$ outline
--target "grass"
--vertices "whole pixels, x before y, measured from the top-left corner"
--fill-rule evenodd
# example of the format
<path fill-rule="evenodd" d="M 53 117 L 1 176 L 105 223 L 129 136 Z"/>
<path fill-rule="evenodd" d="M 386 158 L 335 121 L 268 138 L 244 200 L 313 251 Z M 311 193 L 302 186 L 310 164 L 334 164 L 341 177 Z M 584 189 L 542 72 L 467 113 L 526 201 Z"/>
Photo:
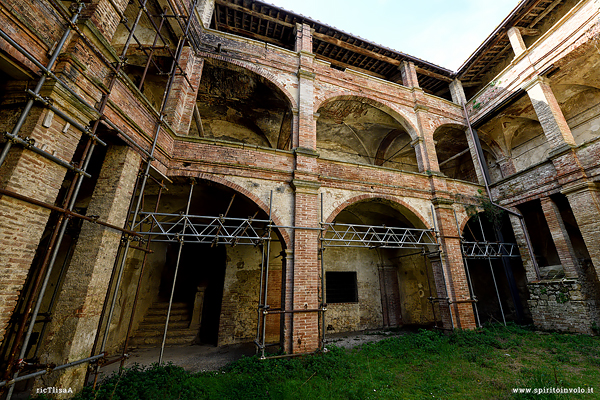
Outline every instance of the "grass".
<path fill-rule="evenodd" d="M 146 370 L 136 367 L 107 379 L 96 391 L 86 388 L 77 395 L 77 399 L 265 399 L 530 399 L 553 399 L 594 398 L 594 395 L 554 395 L 517 395 L 512 393 L 512 387 L 537 388 L 591 388 L 600 393 L 600 338 L 588 336 L 537 332 L 516 326 L 490 326 L 476 331 L 463 331 L 448 335 L 432 331 L 422 331 L 363 345 L 351 350 L 334 347 L 327 353 L 299 358 L 260 360 L 255 357 L 246 357 L 215 372 L 189 373 L 176 366 L 154 366 Z"/>

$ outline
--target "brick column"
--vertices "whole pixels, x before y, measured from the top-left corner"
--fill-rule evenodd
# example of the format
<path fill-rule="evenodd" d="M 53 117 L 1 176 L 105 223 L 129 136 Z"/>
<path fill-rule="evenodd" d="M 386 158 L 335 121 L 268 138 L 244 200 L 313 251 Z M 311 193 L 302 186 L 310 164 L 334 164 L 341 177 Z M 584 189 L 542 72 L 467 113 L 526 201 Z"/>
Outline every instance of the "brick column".
<path fill-rule="evenodd" d="M 568 146 L 576 146 L 575 141 L 569 127 L 549 84 L 545 78 L 537 77 L 524 87 L 528 94 L 548 142 L 552 150 L 556 150 Z"/>
<path fill-rule="evenodd" d="M 116 0 L 112 1 L 108 0 L 93 0 L 85 5 L 86 6 L 82 12 L 82 19 L 88 19 L 97 27 L 99 31 L 108 42 L 111 42 L 121 20 L 119 13 L 123 13 L 126 9 L 129 3 L 129 0 Z M 115 5 L 119 9 L 115 11 Z"/>
<path fill-rule="evenodd" d="M 197 12 L 199 16 L 199 20 L 201 21 L 204 28 L 208 28 L 210 25 L 215 6 L 215 0 L 200 0 L 196 7 Z"/>
<path fill-rule="evenodd" d="M 562 265 L 567 278 L 578 278 L 578 262 L 572 244 L 557 206 L 550 197 L 545 197 L 541 199 L 542 209 L 552 236 L 554 244 L 558 253 Z"/>
<path fill-rule="evenodd" d="M 121 232 L 85 221 L 83 225 L 63 284 L 58 299 L 46 337 L 43 343 L 43 350 L 40 357 L 42 363 L 54 362 L 58 365 L 90 356 L 98 326 L 103 300 L 106 294 L 121 235 Z M 89 205 L 87 211 L 87 215 L 98 215 L 99 219 L 118 226 L 124 224 L 140 162 L 140 156 L 127 146 L 114 146 L 109 148 Z M 67 369 L 61 373 L 48 375 L 39 379 L 35 384 L 39 387 L 54 386 L 66 388 L 72 387 L 75 392 L 82 387 L 87 364 Z"/>
<path fill-rule="evenodd" d="M 166 119 L 176 134 L 183 135 L 188 134 L 193 115 L 203 67 L 203 59 L 195 56 L 191 47 L 185 47 L 182 52 L 180 59 L 180 65 L 185 72 L 185 75 L 178 74 L 174 79 L 171 91 L 165 110 Z"/>
<path fill-rule="evenodd" d="M 591 258 L 597 275 L 600 276 L 600 242 L 599 238 L 600 226 L 600 192 L 597 186 L 590 182 L 579 182 L 563 189 L 562 193 L 566 195 Z"/>
<path fill-rule="evenodd" d="M 461 105 L 461 106 L 467 102 L 461 80 L 456 79 L 451 82 L 449 86 L 452 100 L 455 104 Z"/>
<path fill-rule="evenodd" d="M 402 81 L 403 86 L 410 87 L 414 87 L 419 88 L 419 85 L 416 71 L 414 63 L 405 61 L 399 67 L 401 73 Z"/>
<path fill-rule="evenodd" d="M 462 329 L 472 329 L 476 328 L 475 318 L 472 304 L 470 301 L 470 293 L 461 251 L 460 234 L 457 230 L 454 213 L 451 201 L 446 199 L 438 198 L 433 200 L 436 214 L 438 228 L 440 232 L 442 256 L 438 269 L 433 271 L 438 289 L 438 297 L 444 297 L 445 293 L 439 291 L 443 289 L 443 282 L 437 283 L 441 278 L 442 273 L 439 269 L 443 268 L 447 283 L 448 295 L 452 303 L 452 310 L 454 321 L 454 327 Z M 439 311 L 443 311 L 442 304 Z M 443 326 L 448 327 L 445 321 Z M 432 263 L 433 268 L 436 263 Z"/>
<path fill-rule="evenodd" d="M 517 57 L 527 50 L 522 37 L 521 33 L 517 27 L 512 27 L 507 31 L 507 35 L 509 39 L 516 58 Z"/>
<path fill-rule="evenodd" d="M 512 226 L 516 241 L 518 245 L 520 253 L 524 268 L 526 273 L 527 281 L 530 282 L 538 281 L 537 273 L 536 273 L 534 264 L 534 260 L 532 260 L 531 255 L 527 246 L 526 233 L 523 229 L 524 224 L 521 226 L 521 219 L 517 216 L 509 213 L 509 218 Z"/>
<path fill-rule="evenodd" d="M 28 273 L 50 214 L 50 210 L 6 196 L 0 196 L 0 263 L 2 267 L 0 274 L 0 340 L 2 342 L 6 328 Z M 63 167 L 18 145 L 14 145 L 0 169 L 0 188 L 44 202 L 54 204 L 67 170 Z M 51 111 L 34 106 L 19 133 L 22 138 L 28 137 L 35 140 L 35 145 L 63 160 L 70 162 L 81 136 L 80 132 L 68 126 L 66 122 Z M 56 107 L 63 109 L 72 108 L 67 101 L 68 96 L 60 86 L 47 85 L 40 95 L 53 98 Z M 27 82 L 13 82 L 3 94 L 2 105 L 25 100 L 24 92 Z M 14 113 L 14 109 L 10 107 L 0 112 L 0 130 L 12 131 L 16 119 L 7 113 Z M 90 119 L 75 109 L 73 115 L 83 125 L 87 125 Z"/>

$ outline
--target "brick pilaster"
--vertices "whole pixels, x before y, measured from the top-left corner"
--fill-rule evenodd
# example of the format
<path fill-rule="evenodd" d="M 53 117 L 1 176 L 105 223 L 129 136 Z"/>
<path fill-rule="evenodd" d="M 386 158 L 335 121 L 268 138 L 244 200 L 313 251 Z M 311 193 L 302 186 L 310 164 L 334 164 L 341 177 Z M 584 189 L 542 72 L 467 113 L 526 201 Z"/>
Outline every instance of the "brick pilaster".
<path fill-rule="evenodd" d="M 541 199 L 542 209 L 553 239 L 554 244 L 558 253 L 560 260 L 567 278 L 576 278 L 578 275 L 578 265 L 576 256 L 572 244 L 557 206 L 550 197 L 545 197 Z"/>
<path fill-rule="evenodd" d="M 194 108 L 196 104 L 196 100 L 203 67 L 203 59 L 195 56 L 191 47 L 185 47 L 182 52 L 180 59 L 180 65 L 184 71 L 185 75 L 179 74 L 174 78 L 170 95 L 165 110 L 166 120 L 177 134 L 184 135 L 188 133 L 194 113 Z"/>
<path fill-rule="evenodd" d="M 3 339 L 6 327 L 18 299 L 49 217 L 50 210 L 6 196 L 0 196 L 0 264 L 2 268 L 0 274 L 0 343 Z M 0 169 L 0 188 L 44 202 L 54 204 L 64 179 L 67 169 L 18 145 L 14 145 Z M 82 133 L 68 126 L 66 122 L 49 110 L 34 106 L 19 133 L 20 137 L 33 139 L 36 146 L 67 162 L 71 162 Z M 51 97 L 58 108 L 65 109 L 69 107 L 68 96 L 61 87 L 50 84 L 43 89 L 41 95 L 45 97 Z M 2 101 L 3 104 L 25 100 L 24 93 L 26 82 L 15 82 L 6 88 Z M 7 116 L 6 113 L 15 111 L 9 107 L 6 111 L 0 111 L 0 130 L 12 131 L 15 121 L 14 116 Z M 82 114 L 76 111 L 73 116 L 86 126 L 89 120 Z"/>
<path fill-rule="evenodd" d="M 295 230 L 294 239 L 293 288 L 293 308 L 297 310 L 308 309 L 319 309 L 320 265 L 318 257 L 319 237 L 319 230 L 307 230 L 299 228 Z M 306 227 L 315 228 L 319 227 L 318 220 L 318 211 L 319 207 L 318 198 L 319 183 L 313 180 L 301 179 L 294 179 L 292 183 L 295 190 L 295 225 L 299 227 Z M 295 313 L 293 317 L 291 344 L 293 353 L 301 353 L 315 351 L 319 346 L 319 314 L 315 312 Z"/>
<path fill-rule="evenodd" d="M 44 339 L 41 359 L 43 363 L 53 362 L 59 365 L 90 356 L 103 304 L 121 236 L 121 232 L 85 221 L 83 225 L 54 311 L 47 335 Z M 124 224 L 139 166 L 140 156 L 127 146 L 115 146 L 108 149 L 106 157 L 86 213 L 90 215 L 98 215 L 99 219 L 118 226 Z M 36 383 L 41 386 L 73 387 L 74 392 L 83 386 L 86 364 L 68 369 L 64 373 L 48 375 Z"/>
<path fill-rule="evenodd" d="M 428 120 L 429 110 L 427 107 L 421 105 L 417 102 L 414 109 L 417 119 L 418 132 L 419 137 L 410 144 L 415 148 L 419 168 L 419 172 L 424 172 L 428 171 L 433 172 L 440 172 L 435 145 L 433 138 L 433 130 L 432 130 Z"/>
<path fill-rule="evenodd" d="M 443 268 L 447 284 L 448 296 L 452 304 L 452 310 L 454 321 L 454 327 L 462 329 L 472 329 L 476 328 L 475 318 L 472 304 L 470 301 L 470 293 L 464 264 L 463 262 L 460 239 L 460 234 L 457 230 L 455 218 L 451 201 L 439 198 L 433 201 L 436 214 L 438 228 L 440 232 L 442 255 L 438 269 Z M 438 297 L 443 297 L 439 287 L 444 283 L 437 283 L 442 277 L 442 270 L 434 270 L 434 276 L 436 276 L 436 287 L 438 287 Z M 443 310 L 442 304 L 439 311 Z M 432 267 L 436 264 L 432 263 Z M 444 323 L 445 327 L 449 327 Z"/>
<path fill-rule="evenodd" d="M 310 26 L 306 25 L 297 24 L 296 33 L 296 46 L 299 56 L 299 68 L 297 73 L 299 89 L 298 102 L 299 106 L 297 120 L 295 117 L 293 122 L 297 122 L 297 128 L 293 129 L 294 138 L 293 143 L 293 147 L 298 147 L 316 150 L 316 119 L 314 116 L 314 84 L 315 74 L 313 68 L 314 54 L 312 54 L 312 35 Z"/>

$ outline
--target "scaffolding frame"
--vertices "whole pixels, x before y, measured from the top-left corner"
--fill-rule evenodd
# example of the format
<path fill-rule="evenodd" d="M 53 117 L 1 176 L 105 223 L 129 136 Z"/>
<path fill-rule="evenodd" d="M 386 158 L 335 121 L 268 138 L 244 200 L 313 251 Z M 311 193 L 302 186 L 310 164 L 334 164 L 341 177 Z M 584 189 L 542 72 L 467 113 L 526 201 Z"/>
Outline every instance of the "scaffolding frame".
<path fill-rule="evenodd" d="M 141 45 L 135 34 L 141 16 L 144 11 L 156 30 L 155 43 L 159 36 L 166 43 L 146 6 L 149 0 L 137 0 L 139 8 L 135 22 L 130 28 L 121 12 L 121 23 L 127 28 L 129 34 L 118 62 L 113 65 L 96 46 L 79 28 L 76 24 L 85 5 L 81 0 L 74 0 L 71 8 L 72 16 L 68 15 L 56 0 L 49 0 L 52 6 L 67 22 L 65 30 L 46 65 L 41 64 L 33 55 L 0 29 L 0 36 L 42 71 L 34 91 L 28 90 L 29 99 L 12 131 L 3 133 L 7 140 L 0 154 L 0 166 L 3 164 L 13 144 L 18 144 L 75 173 L 63 202 L 64 207 L 56 207 L 10 191 L 4 190 L 2 194 L 49 209 L 58 213 L 58 221 L 54 229 L 40 269 L 33 278 L 31 289 L 27 297 L 25 309 L 13 340 L 6 372 L 0 385 L 2 389 L 9 387 L 6 399 L 11 400 L 15 383 L 51 372 L 88 362 L 101 362 L 106 354 L 103 349 L 99 354 L 58 366 L 50 364 L 42 366 L 45 370 L 20 376 L 20 371 L 24 366 L 33 365 L 24 360 L 40 308 L 66 229 L 68 220 L 72 218 L 86 219 L 124 233 L 127 244 L 124 255 L 126 255 L 130 240 L 137 235 L 131 231 L 72 212 L 80 190 L 83 177 L 91 177 L 86 171 L 96 144 L 107 145 L 96 134 L 101 122 L 112 128 L 131 146 L 135 148 L 145 156 L 146 169 L 141 184 L 141 194 L 148 178 L 161 127 L 167 124 L 164 120 L 164 112 L 171 91 L 176 69 L 180 70 L 187 82 L 191 84 L 179 62 L 180 56 L 186 41 L 192 44 L 195 50 L 200 48 L 197 36 L 188 34 L 193 21 L 199 27 L 194 11 L 198 0 L 193 0 L 189 10 L 180 10 L 178 5 L 169 0 L 167 3 L 173 15 L 166 15 L 166 8 L 161 15 L 161 28 L 165 18 L 175 16 L 183 32 L 175 52 L 169 51 L 173 59 L 166 90 L 163 97 L 153 137 L 150 151 L 146 150 L 103 114 L 116 80 L 122 79 L 121 71 L 125 63 L 125 58 L 132 39 Z M 59 56 L 69 36 L 73 31 L 77 33 L 79 38 L 112 72 L 110 82 L 106 88 L 98 88 L 103 97 L 98 107 L 92 106 L 52 71 Z M 19 133 L 35 102 L 38 102 L 64 119 L 88 137 L 80 163 L 73 165 L 35 146 L 35 139 L 19 137 Z M 85 127 L 78 123 L 66 113 L 53 106 L 51 99 L 40 97 L 39 92 L 48 77 L 56 81 L 76 99 L 79 103 L 97 117 L 90 125 Z M 144 79 L 153 54 L 154 48 L 148 57 Z M 110 328 L 110 320 L 114 306 L 113 301 L 106 329 Z M 104 348 L 109 331 L 105 331 L 102 348 Z M 24 331 L 29 319 L 28 332 Z M 51 304 L 57 294 L 53 293 Z M 98 329 L 96 343 L 101 330 Z M 60 279 L 65 274 L 61 270 Z M 140 209 L 137 203 L 136 212 Z M 43 338 L 38 341 L 39 346 Z"/>

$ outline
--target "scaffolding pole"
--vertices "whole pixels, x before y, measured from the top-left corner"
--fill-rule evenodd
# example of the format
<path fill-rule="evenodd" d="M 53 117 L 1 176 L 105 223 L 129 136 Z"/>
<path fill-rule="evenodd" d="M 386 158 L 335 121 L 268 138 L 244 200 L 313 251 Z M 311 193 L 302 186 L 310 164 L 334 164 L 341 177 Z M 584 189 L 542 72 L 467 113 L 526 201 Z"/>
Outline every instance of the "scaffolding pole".
<path fill-rule="evenodd" d="M 162 363 L 166 341 L 171 310 L 175 291 L 179 268 L 181 258 L 181 254 L 183 249 L 184 241 L 182 238 L 179 243 L 179 248 L 178 250 L 175 268 L 172 287 L 169 300 L 163 336 L 158 362 L 159 365 L 162 365 Z M 186 206 L 186 213 L 189 213 L 189 210 L 195 184 L 193 179 L 190 186 L 189 194 Z M 188 223 L 185 222 L 182 231 L 184 234 Z"/>

